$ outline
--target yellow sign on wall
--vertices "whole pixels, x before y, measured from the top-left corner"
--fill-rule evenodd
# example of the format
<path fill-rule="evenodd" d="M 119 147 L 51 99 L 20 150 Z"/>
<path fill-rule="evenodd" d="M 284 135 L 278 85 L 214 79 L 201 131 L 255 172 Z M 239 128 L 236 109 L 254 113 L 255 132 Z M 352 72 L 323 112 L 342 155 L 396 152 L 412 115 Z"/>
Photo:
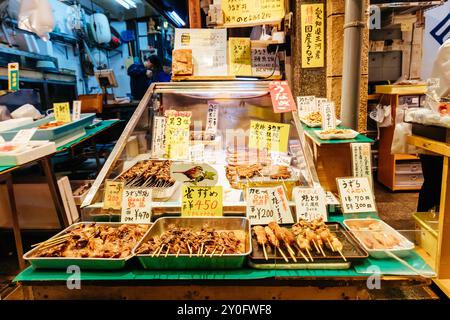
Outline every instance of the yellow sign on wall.
<path fill-rule="evenodd" d="M 70 107 L 68 102 L 63 102 L 65 103 L 54 103 L 53 106 L 54 116 L 56 121 L 67 122 L 71 122 L 71 120 Z"/>
<path fill-rule="evenodd" d="M 230 37 L 228 46 L 229 50 L 230 64 L 230 74 L 238 76 L 252 76 L 251 55 L 251 43 L 250 38 L 234 38 Z"/>
<path fill-rule="evenodd" d="M 183 185 L 182 190 L 182 197 L 181 212 L 182 216 L 222 216 L 223 214 L 222 190 L 222 186 L 191 186 Z"/>
<path fill-rule="evenodd" d="M 254 25 L 266 22 L 277 22 L 284 18 L 285 14 L 284 0 L 254 0 L 250 1 L 246 0 L 222 0 L 221 3 L 224 16 L 224 25 Z"/>
<path fill-rule="evenodd" d="M 279 152 L 288 152 L 288 144 L 290 125 L 288 124 L 270 122 L 256 121 L 252 120 L 250 123 L 249 148 L 255 148 L 261 150 L 265 150 Z"/>
<path fill-rule="evenodd" d="M 309 68 L 324 67 L 324 28 L 325 24 L 324 19 L 324 4 L 301 4 L 301 18 L 302 62 L 302 68 Z"/>

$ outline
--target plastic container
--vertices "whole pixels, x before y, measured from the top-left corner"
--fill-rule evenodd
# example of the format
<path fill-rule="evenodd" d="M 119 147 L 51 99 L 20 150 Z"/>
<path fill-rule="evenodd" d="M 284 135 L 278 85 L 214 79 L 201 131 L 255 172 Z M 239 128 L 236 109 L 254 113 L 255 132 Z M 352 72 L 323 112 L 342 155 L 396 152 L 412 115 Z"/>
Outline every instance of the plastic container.
<path fill-rule="evenodd" d="M 430 212 L 425 212 L 423 213 L 414 213 L 412 217 L 416 220 L 419 231 L 417 234 L 417 238 L 416 240 L 421 248 L 430 255 L 435 262 L 437 256 L 438 238 L 438 214 Z"/>

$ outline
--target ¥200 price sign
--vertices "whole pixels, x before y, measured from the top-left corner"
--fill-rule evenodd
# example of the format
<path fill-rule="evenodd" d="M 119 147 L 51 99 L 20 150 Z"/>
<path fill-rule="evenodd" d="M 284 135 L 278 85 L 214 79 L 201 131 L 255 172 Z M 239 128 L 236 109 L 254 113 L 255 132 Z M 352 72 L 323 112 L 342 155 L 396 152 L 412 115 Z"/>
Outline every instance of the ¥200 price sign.
<path fill-rule="evenodd" d="M 337 182 L 339 193 L 341 200 L 342 209 L 343 213 L 368 213 L 377 212 L 376 208 L 375 203 L 373 192 L 369 181 L 367 177 L 355 177 L 351 178 L 337 178 Z"/>

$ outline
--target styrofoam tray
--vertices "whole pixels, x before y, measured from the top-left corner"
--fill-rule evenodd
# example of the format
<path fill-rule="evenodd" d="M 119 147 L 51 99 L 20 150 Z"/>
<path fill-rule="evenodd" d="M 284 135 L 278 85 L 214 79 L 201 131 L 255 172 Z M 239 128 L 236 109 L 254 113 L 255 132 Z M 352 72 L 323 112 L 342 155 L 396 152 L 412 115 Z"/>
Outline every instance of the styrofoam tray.
<path fill-rule="evenodd" d="M 382 220 L 374 219 L 347 219 L 343 222 L 347 229 L 351 231 L 371 257 L 378 259 L 392 258 L 391 253 L 398 257 L 405 257 L 409 255 L 414 249 L 415 245 L 405 237 Z M 372 220 L 377 223 L 379 223 L 381 228 L 373 231 L 381 231 L 387 234 L 391 234 L 400 239 L 400 245 L 392 249 L 369 249 L 361 238 L 364 233 L 370 233 L 370 230 L 364 231 L 360 231 L 352 229 L 348 224 L 349 221 L 353 222 L 362 221 L 367 221 Z"/>
<path fill-rule="evenodd" d="M 27 146 L 14 151 L 8 152 L 0 152 L 0 165 L 5 166 L 20 165 L 34 160 L 56 152 L 56 147 L 54 142 L 44 141 L 30 141 Z"/>
<path fill-rule="evenodd" d="M 344 129 L 348 131 L 348 133 L 340 134 L 325 134 L 321 133 L 325 130 L 319 130 L 315 131 L 316 134 L 320 139 L 325 140 L 339 139 L 340 140 L 348 139 L 352 139 L 359 135 L 359 133 L 358 132 L 351 129 Z"/>

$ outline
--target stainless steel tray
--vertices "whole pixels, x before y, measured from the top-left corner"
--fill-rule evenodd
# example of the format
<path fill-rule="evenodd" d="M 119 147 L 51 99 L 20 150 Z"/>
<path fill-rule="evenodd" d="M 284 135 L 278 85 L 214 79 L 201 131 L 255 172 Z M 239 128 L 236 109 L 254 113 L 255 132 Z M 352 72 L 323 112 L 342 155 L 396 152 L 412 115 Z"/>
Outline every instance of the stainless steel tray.
<path fill-rule="evenodd" d="M 157 220 L 139 243 L 134 247 L 133 252 L 138 258 L 140 262 L 145 269 L 234 269 L 243 267 L 246 257 L 251 253 L 250 228 L 250 223 L 247 218 L 235 217 L 177 217 L 164 217 Z M 157 257 L 150 254 L 137 254 L 136 251 L 140 245 L 156 235 L 160 235 L 167 229 L 170 224 L 175 224 L 180 227 L 201 228 L 205 223 L 217 230 L 241 231 L 245 232 L 245 252 L 241 254 L 224 254 L 223 256 L 215 255 L 213 257 L 207 256 L 198 256 L 194 253 L 191 257 L 189 254 L 179 254 L 177 258 L 175 254 L 161 255 Z"/>
<path fill-rule="evenodd" d="M 104 270 L 112 270 L 124 268 L 127 261 L 133 257 L 131 253 L 128 257 L 122 258 L 81 258 L 59 257 L 37 257 L 33 256 L 43 245 L 39 245 L 26 253 L 23 257 L 26 260 L 35 268 L 44 269 L 66 269 L 70 266 L 75 265 L 81 269 Z M 72 225 L 50 238 L 49 240 L 60 236 L 81 225 L 87 224 L 91 224 L 94 222 L 80 222 Z M 117 226 L 123 225 L 123 223 L 117 222 L 118 223 L 110 222 L 95 222 L 95 224 L 113 226 Z"/>

